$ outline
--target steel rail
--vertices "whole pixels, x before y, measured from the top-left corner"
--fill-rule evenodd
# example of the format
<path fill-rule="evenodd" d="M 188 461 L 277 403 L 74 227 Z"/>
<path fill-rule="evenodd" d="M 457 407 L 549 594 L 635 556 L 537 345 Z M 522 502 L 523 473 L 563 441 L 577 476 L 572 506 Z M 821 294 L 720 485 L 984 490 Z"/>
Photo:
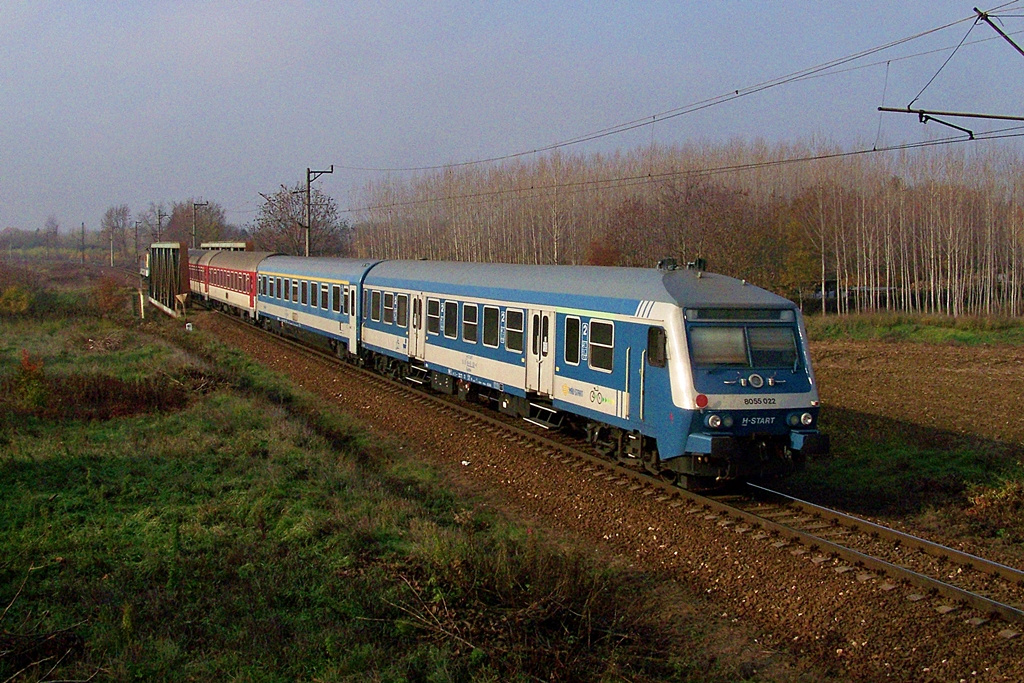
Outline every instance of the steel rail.
<path fill-rule="evenodd" d="M 836 521 L 864 532 L 876 534 L 882 537 L 919 550 L 932 555 L 945 558 L 964 566 L 1024 585 L 1024 571 L 946 546 L 845 513 L 806 501 L 748 482 L 747 487 L 783 500 L 794 507 L 828 520 Z"/>

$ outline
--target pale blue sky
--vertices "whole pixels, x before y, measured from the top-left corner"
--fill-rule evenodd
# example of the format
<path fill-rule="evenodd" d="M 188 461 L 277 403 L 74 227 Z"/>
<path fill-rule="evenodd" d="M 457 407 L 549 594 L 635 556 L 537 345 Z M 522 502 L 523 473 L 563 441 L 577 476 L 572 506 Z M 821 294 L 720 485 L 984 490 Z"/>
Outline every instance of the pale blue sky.
<path fill-rule="evenodd" d="M 375 0 L 339 2 L 0 1 L 0 227 L 40 228 L 50 214 L 64 227 L 96 229 L 107 207 L 126 202 L 134 213 L 154 203 L 201 198 L 221 203 L 233 224 L 249 223 L 263 193 L 304 180 L 306 168 L 338 167 L 321 185 L 344 209 L 356 201 L 351 190 L 373 175 L 339 168 L 424 166 L 525 151 L 750 86 L 974 16 L 972 0 L 843 1 L 729 0 L 718 2 L 390 2 Z M 567 148 L 575 152 L 626 150 L 655 141 L 666 144 L 737 139 L 775 141 L 829 140 L 850 148 L 875 142 L 879 124 L 878 104 L 905 106 L 932 77 L 972 25 L 967 21 L 838 68 L 823 77 L 791 83 L 639 130 Z M 978 26 L 915 107 L 1023 115 L 1024 59 L 985 25 Z M 883 140 L 893 145 L 951 133 L 902 114 L 882 119 Z M 1024 30 L 1024 2 L 1003 9 L 1006 32 Z M 995 124 L 973 122 L 975 130 L 990 130 Z"/>

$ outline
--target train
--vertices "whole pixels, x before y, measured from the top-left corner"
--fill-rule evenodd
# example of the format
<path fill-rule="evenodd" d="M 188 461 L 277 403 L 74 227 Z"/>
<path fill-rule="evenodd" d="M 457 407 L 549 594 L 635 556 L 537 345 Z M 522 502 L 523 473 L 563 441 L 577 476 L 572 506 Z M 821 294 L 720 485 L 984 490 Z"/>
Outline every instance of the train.
<path fill-rule="evenodd" d="M 701 262 L 681 266 L 668 259 L 651 268 L 507 264 L 285 256 L 271 252 L 199 250 L 189 252 L 189 284 L 193 298 L 274 332 L 312 334 L 341 357 L 393 378 L 466 400 L 489 404 L 504 413 L 549 430 L 574 430 L 603 456 L 693 489 L 720 488 L 724 483 L 786 475 L 829 450 L 829 437 L 818 428 L 820 402 L 801 312 L 795 303 L 740 279 L 706 271 Z"/>

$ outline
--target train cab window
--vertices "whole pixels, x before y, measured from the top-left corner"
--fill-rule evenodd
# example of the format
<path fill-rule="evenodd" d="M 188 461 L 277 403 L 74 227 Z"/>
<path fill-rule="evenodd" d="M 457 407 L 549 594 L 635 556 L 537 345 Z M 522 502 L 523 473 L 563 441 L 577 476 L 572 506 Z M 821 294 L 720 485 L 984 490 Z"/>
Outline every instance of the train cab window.
<path fill-rule="evenodd" d="M 579 365 L 580 361 L 581 339 L 581 323 L 579 318 L 575 317 L 566 317 L 565 322 L 565 328 L 564 341 L 565 345 L 564 354 L 564 360 L 567 364 L 574 365 Z"/>
<path fill-rule="evenodd" d="M 478 308 L 477 304 L 463 303 L 463 319 L 462 332 L 463 340 L 466 342 L 476 344 L 478 336 Z"/>
<path fill-rule="evenodd" d="M 399 327 L 406 328 L 408 325 L 408 294 L 398 294 L 396 298 L 396 321 Z"/>
<path fill-rule="evenodd" d="M 523 311 L 508 309 L 506 313 L 506 349 L 520 354 L 523 350 L 523 343 L 524 339 L 523 330 L 524 316 Z"/>
<path fill-rule="evenodd" d="M 715 326 L 699 327 L 694 326 L 690 331 L 690 343 L 692 360 L 695 365 L 703 367 L 716 366 L 731 366 L 748 367 L 749 363 L 743 329 L 742 327 L 719 327 Z"/>
<path fill-rule="evenodd" d="M 381 318 L 381 293 L 378 289 L 371 292 L 371 320 L 380 322 Z"/>
<path fill-rule="evenodd" d="M 649 365 L 653 367 L 665 367 L 667 363 L 667 355 L 666 334 L 664 329 L 659 327 L 648 327 L 647 354 L 647 360 Z"/>
<path fill-rule="evenodd" d="M 614 348 L 614 327 L 611 322 L 592 320 L 590 325 L 589 342 L 589 368 L 609 372 L 613 372 Z"/>
<path fill-rule="evenodd" d="M 427 330 L 428 334 L 440 334 L 440 300 L 436 299 L 427 299 Z"/>
<path fill-rule="evenodd" d="M 327 310 L 328 308 L 329 293 L 329 289 L 327 284 L 321 284 L 320 304 L 320 308 Z"/>
<path fill-rule="evenodd" d="M 751 362 L 754 367 L 794 367 L 798 361 L 796 342 L 793 329 L 788 327 L 747 327 L 747 334 L 750 351 Z"/>
<path fill-rule="evenodd" d="M 331 291 L 332 311 L 340 314 L 342 305 L 342 294 L 340 285 L 332 285 Z"/>
<path fill-rule="evenodd" d="M 394 321 L 394 294 L 390 292 L 384 294 L 383 315 L 383 322 L 391 325 Z"/>
<path fill-rule="evenodd" d="M 299 295 L 299 284 L 297 280 L 291 280 L 292 288 L 292 294 L 291 299 L 293 303 L 297 303 Z"/>
<path fill-rule="evenodd" d="M 499 311 L 498 307 L 484 306 L 483 329 L 483 344 L 488 347 L 497 348 L 499 345 Z"/>
<path fill-rule="evenodd" d="M 445 337 L 454 339 L 458 337 L 458 302 L 452 301 L 446 301 L 444 305 L 444 335 Z"/>

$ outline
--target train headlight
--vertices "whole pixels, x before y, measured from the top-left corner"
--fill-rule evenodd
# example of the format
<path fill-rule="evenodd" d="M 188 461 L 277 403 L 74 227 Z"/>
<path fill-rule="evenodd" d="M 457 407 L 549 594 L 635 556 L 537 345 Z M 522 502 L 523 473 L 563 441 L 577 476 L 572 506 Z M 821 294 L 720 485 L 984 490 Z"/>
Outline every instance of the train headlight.
<path fill-rule="evenodd" d="M 708 427 L 713 429 L 730 428 L 733 426 L 734 422 L 732 417 L 728 415 L 711 414 L 706 418 L 705 423 Z"/>
<path fill-rule="evenodd" d="M 805 426 L 811 426 L 814 420 L 813 414 L 805 412 L 800 417 L 800 422 Z"/>

